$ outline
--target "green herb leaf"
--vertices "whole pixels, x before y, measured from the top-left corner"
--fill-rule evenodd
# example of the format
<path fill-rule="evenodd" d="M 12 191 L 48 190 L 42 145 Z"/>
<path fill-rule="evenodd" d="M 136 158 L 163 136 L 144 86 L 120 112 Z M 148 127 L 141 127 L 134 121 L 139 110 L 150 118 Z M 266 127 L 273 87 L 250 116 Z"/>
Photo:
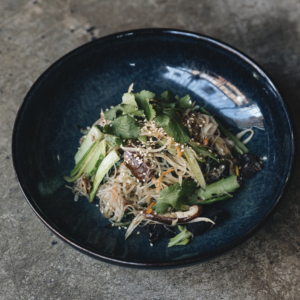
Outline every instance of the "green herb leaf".
<path fill-rule="evenodd" d="M 130 93 L 124 93 L 122 99 L 122 104 L 133 105 L 137 106 L 137 105 L 134 94 Z"/>
<path fill-rule="evenodd" d="M 144 90 L 139 93 L 136 93 L 135 96 L 135 100 L 140 110 L 143 110 L 145 114 L 148 121 L 151 121 L 156 115 L 156 113 L 152 106 L 149 102 L 155 95 L 154 93 L 147 91 Z"/>
<path fill-rule="evenodd" d="M 161 114 L 159 115 L 155 118 L 155 122 L 156 122 L 158 126 L 162 127 L 166 127 L 168 125 L 170 118 L 170 117 L 165 114 Z"/>
<path fill-rule="evenodd" d="M 182 205 L 185 205 L 187 201 L 190 196 L 194 195 L 197 185 L 198 184 L 193 181 L 189 181 L 185 179 L 180 186 L 179 182 L 166 188 L 160 191 L 160 196 L 157 200 L 156 204 L 153 207 L 156 213 L 160 214 L 164 214 L 167 210 L 170 204 L 173 208 L 177 209 L 181 209 Z"/>
<path fill-rule="evenodd" d="M 106 120 L 110 120 L 112 121 L 116 119 L 120 113 L 118 113 L 123 111 L 123 108 L 122 107 L 118 105 L 111 109 L 105 112 L 104 115 Z"/>
<path fill-rule="evenodd" d="M 127 115 L 118 118 L 112 123 L 108 125 L 105 125 L 104 130 L 104 132 L 113 135 L 120 137 L 122 139 L 132 139 L 137 138 L 140 132 L 140 128 L 136 122 L 135 123 L 135 119 Z"/>
<path fill-rule="evenodd" d="M 198 204 L 198 194 L 196 193 L 190 197 L 187 202 L 187 205 L 191 206 L 194 205 Z"/>
<path fill-rule="evenodd" d="M 120 146 L 122 144 L 122 140 L 119 137 L 110 135 L 106 135 L 106 139 L 108 143 L 112 146 Z"/>
<path fill-rule="evenodd" d="M 157 108 L 156 110 L 160 109 L 159 108 L 163 109 L 164 108 L 175 108 L 177 101 L 172 91 L 168 90 L 161 94 L 161 98 L 158 100 L 160 100 L 157 104 Z M 157 113 L 158 114 L 159 114 L 158 110 Z"/>
<path fill-rule="evenodd" d="M 131 105 L 127 104 L 123 106 L 123 115 L 136 112 L 137 110 L 138 112 L 138 108 L 137 105 Z"/>
<path fill-rule="evenodd" d="M 132 116 L 138 117 L 145 116 L 143 111 L 141 110 L 140 110 L 130 113 Z"/>
<path fill-rule="evenodd" d="M 166 114 L 170 119 L 168 125 L 164 128 L 168 135 L 169 135 L 174 138 L 175 142 L 183 144 L 189 142 L 190 140 L 190 136 L 188 128 L 183 125 L 182 125 L 180 117 L 177 115 L 174 109 L 169 109 L 171 110 L 164 110 L 164 114 Z"/>
<path fill-rule="evenodd" d="M 184 96 L 186 97 L 179 98 L 178 96 L 177 100 L 178 98 L 178 104 L 180 108 L 192 108 L 193 106 L 192 107 L 192 102 L 190 96 L 188 95 Z"/>
<path fill-rule="evenodd" d="M 176 99 L 172 91 L 168 90 L 167 90 L 161 94 L 161 96 L 162 100 L 166 103 L 176 103 Z"/>

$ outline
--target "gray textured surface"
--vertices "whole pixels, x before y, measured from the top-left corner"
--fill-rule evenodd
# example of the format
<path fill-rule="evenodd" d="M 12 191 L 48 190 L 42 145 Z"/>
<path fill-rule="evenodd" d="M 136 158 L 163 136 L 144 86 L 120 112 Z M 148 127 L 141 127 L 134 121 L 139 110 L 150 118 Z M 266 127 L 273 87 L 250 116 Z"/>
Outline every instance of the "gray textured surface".
<path fill-rule="evenodd" d="M 294 0 L 245 1 L 235 0 L 216 1 L 152 0 L 146 1 L 130 0 L 98 1 L 92 0 L 54 1 L 0 0 L 0 169 L 2 174 L 0 181 L 0 299 L 190 299 L 300 299 L 300 241 L 299 166 L 296 170 L 295 177 L 282 205 L 269 222 L 252 238 L 231 252 L 208 263 L 184 269 L 161 271 L 142 271 L 119 268 L 99 262 L 81 254 L 59 240 L 39 221 L 25 201 L 18 187 L 13 170 L 11 158 L 11 135 L 15 116 L 24 96 L 32 84 L 43 71 L 61 56 L 95 37 L 100 37 L 117 31 L 143 27 L 171 27 L 197 31 L 220 39 L 244 51 L 255 59 L 272 75 L 291 107 L 299 129 L 300 69 L 299 59 L 300 53 L 300 1 Z M 94 26 L 94 31 L 86 31 Z"/>

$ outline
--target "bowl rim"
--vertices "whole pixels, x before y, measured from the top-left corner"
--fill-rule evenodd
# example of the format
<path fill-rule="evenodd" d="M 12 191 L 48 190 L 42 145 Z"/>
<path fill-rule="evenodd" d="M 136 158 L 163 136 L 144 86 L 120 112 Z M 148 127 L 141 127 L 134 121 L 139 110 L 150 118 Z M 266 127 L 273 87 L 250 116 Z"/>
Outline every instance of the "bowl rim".
<path fill-rule="evenodd" d="M 17 113 L 13 128 L 12 141 L 12 157 L 14 170 L 20 188 L 27 202 L 33 211 L 46 226 L 62 240 L 76 249 L 85 254 L 104 262 L 124 267 L 144 269 L 160 269 L 179 268 L 205 262 L 213 259 L 224 254 L 233 249 L 249 238 L 261 228 L 270 218 L 283 200 L 294 173 L 296 161 L 296 142 L 295 127 L 293 118 L 287 103 L 277 86 L 266 71 L 254 60 L 246 54 L 234 47 L 218 39 L 196 32 L 186 30 L 169 28 L 142 28 L 113 33 L 91 41 L 80 46 L 65 54 L 49 66 L 36 80 L 27 93 Z M 29 99 L 31 94 L 48 73 L 54 69 L 63 61 L 74 54 L 91 45 L 111 39 L 119 38 L 126 38 L 126 36 L 138 34 L 152 34 L 159 33 L 169 35 L 178 35 L 196 38 L 213 44 L 233 53 L 256 69 L 264 77 L 277 93 L 279 100 L 282 104 L 291 132 L 291 159 L 285 183 L 280 195 L 277 198 L 269 212 L 252 228 L 248 232 L 229 244 L 215 251 L 189 258 L 164 262 L 139 262 L 123 259 L 117 259 L 107 255 L 101 255 L 90 250 L 83 246 L 81 246 L 69 239 L 53 227 L 39 212 L 37 207 L 31 199 L 27 188 L 21 178 L 17 161 L 17 129 L 25 106 Z"/>

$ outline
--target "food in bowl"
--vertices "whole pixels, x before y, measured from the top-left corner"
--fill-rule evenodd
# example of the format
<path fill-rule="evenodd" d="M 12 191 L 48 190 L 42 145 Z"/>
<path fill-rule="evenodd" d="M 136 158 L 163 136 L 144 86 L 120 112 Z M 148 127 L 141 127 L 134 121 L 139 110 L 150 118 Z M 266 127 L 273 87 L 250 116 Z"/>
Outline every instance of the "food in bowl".
<path fill-rule="evenodd" d="M 246 129 L 235 136 L 204 108 L 196 105 L 189 95 L 182 97 L 176 96 L 169 89 L 158 97 L 152 92 L 146 90 L 133 94 L 133 83 L 128 90 L 122 97 L 122 103 L 105 111 L 101 110 L 100 118 L 92 126 L 82 130 L 85 134 L 80 140 L 80 147 L 75 156 L 75 166 L 69 176 L 63 177 L 67 181 L 75 184 L 71 188 L 77 201 L 80 196 L 85 196 L 90 202 L 99 197 L 101 214 L 112 222 L 107 227 L 126 227 L 126 240 L 138 226 L 143 226 L 151 245 L 161 237 L 171 238 L 168 247 L 188 244 L 193 236 L 201 234 L 212 227 L 222 215 L 223 211 L 219 209 L 206 209 L 209 204 L 230 198 L 233 192 L 241 186 L 242 178 L 250 178 L 263 168 L 258 158 L 251 154 L 245 144 L 250 141 L 254 133 L 253 129 Z M 180 232 L 177 236 L 174 230 L 177 226 Z M 245 134 L 249 135 L 244 141 L 240 140 Z"/>

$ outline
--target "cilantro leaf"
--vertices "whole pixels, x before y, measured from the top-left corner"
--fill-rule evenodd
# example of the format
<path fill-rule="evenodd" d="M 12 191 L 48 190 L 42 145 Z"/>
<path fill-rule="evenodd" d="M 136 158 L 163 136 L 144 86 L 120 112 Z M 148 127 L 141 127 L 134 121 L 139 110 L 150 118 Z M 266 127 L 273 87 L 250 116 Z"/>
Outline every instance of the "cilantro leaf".
<path fill-rule="evenodd" d="M 164 214 L 167 210 L 170 204 L 173 208 L 181 209 L 180 208 L 182 203 L 181 202 L 185 199 L 180 199 L 180 197 L 181 187 L 179 183 L 176 183 L 160 191 L 160 196 L 157 200 L 156 204 L 153 207 L 156 213 L 160 214 Z"/>
<path fill-rule="evenodd" d="M 188 94 L 184 97 L 180 98 L 178 96 L 177 100 L 178 98 L 178 104 L 180 107 L 181 108 L 192 108 L 193 106 L 192 107 L 192 102 L 190 96 Z"/>
<path fill-rule="evenodd" d="M 157 200 L 156 204 L 153 207 L 156 213 L 160 214 L 164 214 L 167 210 L 170 204 L 173 208 L 177 209 L 181 209 L 182 204 L 183 205 L 187 203 L 188 198 L 194 194 L 198 184 L 193 181 L 189 182 L 188 180 L 184 179 L 181 186 L 180 185 L 179 183 L 174 184 L 160 191 L 160 196 Z"/>
<path fill-rule="evenodd" d="M 104 126 L 104 132 L 113 135 L 120 137 L 122 139 L 132 139 L 137 138 L 140 132 L 140 128 L 136 122 L 135 123 L 135 119 L 127 115 L 118 118 L 114 120 L 111 124 L 107 125 Z"/>
<path fill-rule="evenodd" d="M 134 94 L 130 93 L 125 93 L 122 98 L 122 101 L 123 115 L 131 113 L 138 111 L 138 106 L 136 102 Z"/>
<path fill-rule="evenodd" d="M 161 98 L 158 100 L 161 100 L 157 103 L 157 107 L 166 108 L 175 108 L 177 101 L 172 91 L 168 90 L 161 94 Z"/>
<path fill-rule="evenodd" d="M 129 114 L 133 115 L 131 116 L 142 117 L 140 116 L 145 116 L 143 111 L 142 110 L 138 110 Z"/>
<path fill-rule="evenodd" d="M 104 113 L 105 119 L 107 120 L 111 120 L 111 121 L 115 120 L 118 116 L 118 113 L 123 111 L 123 109 L 120 105 L 116 106 L 109 110 Z"/>
<path fill-rule="evenodd" d="M 182 144 L 186 143 L 190 141 L 190 136 L 188 128 L 183 125 L 180 118 L 176 113 L 174 109 L 168 109 L 170 110 L 166 110 L 162 111 L 170 118 L 168 125 L 164 128 L 168 135 L 169 135 L 174 138 L 174 141 L 178 143 L 178 142 Z"/>
<path fill-rule="evenodd" d="M 166 127 L 168 125 L 170 118 L 170 117 L 165 114 L 161 114 L 159 115 L 155 118 L 155 122 L 156 122 L 158 126 L 162 127 Z"/>
<path fill-rule="evenodd" d="M 182 181 L 182 196 L 183 196 L 187 198 L 193 196 L 197 187 L 197 182 L 193 181 L 189 181 L 185 179 L 185 180 Z"/>
<path fill-rule="evenodd" d="M 168 90 L 167 90 L 161 94 L 161 96 L 162 100 L 166 103 L 175 103 L 176 101 L 176 99 L 172 91 Z"/>
<path fill-rule="evenodd" d="M 122 140 L 118 137 L 110 135 L 107 134 L 106 137 L 107 142 L 112 146 L 120 146 L 122 144 Z"/>
<path fill-rule="evenodd" d="M 122 104 L 134 105 L 137 106 L 137 103 L 136 103 L 134 94 L 130 93 L 124 93 L 122 99 Z"/>
<path fill-rule="evenodd" d="M 197 193 L 196 193 L 190 197 L 187 202 L 187 205 L 191 206 L 194 205 L 198 204 L 198 198 L 199 198 Z"/>
<path fill-rule="evenodd" d="M 123 115 L 126 114 L 132 113 L 138 111 L 138 107 L 135 105 L 133 105 L 127 104 L 123 106 Z"/>
<path fill-rule="evenodd" d="M 155 94 L 151 92 L 143 90 L 140 93 L 136 93 L 135 96 L 135 100 L 139 108 L 139 109 L 143 110 L 145 114 L 148 121 L 151 121 L 156 115 L 156 113 L 149 101 L 151 99 L 155 96 Z"/>

